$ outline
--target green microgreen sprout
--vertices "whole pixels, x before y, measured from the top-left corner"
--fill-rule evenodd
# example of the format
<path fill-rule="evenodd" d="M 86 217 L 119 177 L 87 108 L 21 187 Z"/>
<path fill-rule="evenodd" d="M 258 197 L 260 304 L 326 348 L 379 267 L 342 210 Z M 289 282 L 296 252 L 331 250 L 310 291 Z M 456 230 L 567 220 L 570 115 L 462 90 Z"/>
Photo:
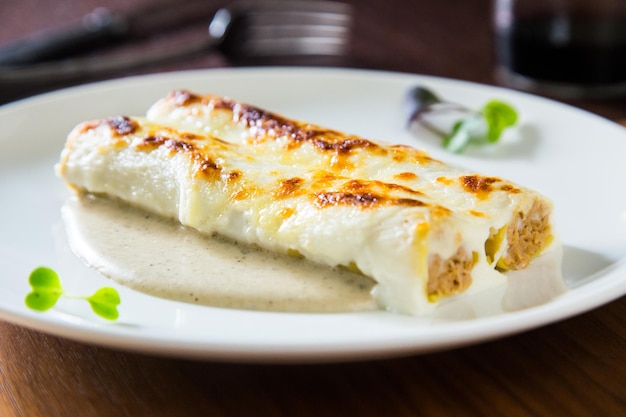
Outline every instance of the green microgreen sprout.
<path fill-rule="evenodd" d="M 468 108 L 460 104 L 447 101 L 442 99 L 429 89 L 421 86 L 417 86 L 410 89 L 406 97 L 406 105 L 409 118 L 408 120 L 409 126 L 416 122 L 420 123 L 425 128 L 441 138 L 443 147 L 452 152 L 459 153 L 465 150 L 469 144 L 485 145 L 498 142 L 506 129 L 517 124 L 518 120 L 518 113 L 511 105 L 503 101 L 494 99 L 487 102 L 483 107 L 478 110 Z M 426 116 L 452 112 L 461 114 L 460 118 L 456 119 L 449 129 L 443 129 L 430 122 Z"/>
<path fill-rule="evenodd" d="M 65 294 L 59 276 L 53 269 L 46 267 L 39 267 L 32 271 L 29 277 L 29 281 L 32 291 L 26 296 L 25 301 L 26 306 L 34 310 L 41 311 L 47 311 L 55 305 L 61 296 L 69 298 L 82 299 L 87 301 L 96 315 L 108 320 L 115 320 L 120 316 L 117 307 L 121 301 L 118 293 L 114 288 L 106 287 L 100 289 L 90 296 L 77 296 Z"/>

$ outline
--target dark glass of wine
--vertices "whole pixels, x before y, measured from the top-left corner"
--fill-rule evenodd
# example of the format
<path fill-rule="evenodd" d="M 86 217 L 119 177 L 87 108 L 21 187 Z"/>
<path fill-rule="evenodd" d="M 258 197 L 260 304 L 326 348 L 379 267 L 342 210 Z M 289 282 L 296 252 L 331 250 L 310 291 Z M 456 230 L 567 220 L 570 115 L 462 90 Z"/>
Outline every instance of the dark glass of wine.
<path fill-rule="evenodd" d="M 497 72 L 500 81 L 507 86 L 552 95 L 567 97 L 606 97 L 626 95 L 626 0 L 495 0 L 495 38 L 498 67 Z"/>

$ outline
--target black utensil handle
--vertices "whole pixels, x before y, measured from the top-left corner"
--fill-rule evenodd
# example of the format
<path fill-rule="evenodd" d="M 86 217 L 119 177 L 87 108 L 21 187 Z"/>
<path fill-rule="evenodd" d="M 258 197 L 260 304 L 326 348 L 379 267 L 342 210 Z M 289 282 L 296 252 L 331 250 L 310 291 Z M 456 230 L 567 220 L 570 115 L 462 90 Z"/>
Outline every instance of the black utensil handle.
<path fill-rule="evenodd" d="M 96 48 L 101 45 L 124 37 L 129 31 L 128 22 L 122 17 L 113 13 L 105 8 L 98 8 L 87 15 L 76 25 L 58 29 L 37 32 L 25 38 L 20 39 L 4 46 L 0 46 L 0 66 L 6 66 L 25 65 L 63 57 L 82 51 L 88 48 Z"/>

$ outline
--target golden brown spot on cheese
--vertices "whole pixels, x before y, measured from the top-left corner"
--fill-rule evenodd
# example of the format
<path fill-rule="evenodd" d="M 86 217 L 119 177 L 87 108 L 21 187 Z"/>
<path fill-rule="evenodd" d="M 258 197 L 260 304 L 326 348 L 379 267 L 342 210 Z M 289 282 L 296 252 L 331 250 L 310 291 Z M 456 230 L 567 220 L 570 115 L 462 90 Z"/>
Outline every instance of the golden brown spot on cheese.
<path fill-rule="evenodd" d="M 404 148 L 400 149 L 393 147 L 395 148 L 392 148 L 391 156 L 394 161 L 400 163 L 400 162 L 404 162 L 407 158 L 407 153 L 405 149 Z"/>
<path fill-rule="evenodd" d="M 436 181 L 446 185 L 450 185 L 454 182 L 451 178 L 445 177 L 438 177 L 437 176 Z"/>
<path fill-rule="evenodd" d="M 469 192 L 476 194 L 478 197 L 483 198 L 491 191 L 493 190 L 493 184 L 502 181 L 500 178 L 494 177 L 487 177 L 475 174 L 476 175 L 461 176 L 459 179 L 464 189 Z"/>
<path fill-rule="evenodd" d="M 375 180 L 366 180 L 354 179 L 346 182 L 342 188 L 342 191 L 355 192 L 375 192 L 379 191 L 385 193 L 396 192 L 405 193 L 416 196 L 423 196 L 422 192 L 400 184 L 391 183 Z"/>
<path fill-rule="evenodd" d="M 249 197 L 249 195 L 248 191 L 244 188 L 240 188 L 231 193 L 230 198 L 232 200 L 243 200 Z"/>
<path fill-rule="evenodd" d="M 451 210 L 446 207 L 438 205 L 436 206 L 435 206 L 430 210 L 431 214 L 434 218 L 439 218 L 449 216 L 452 212 Z"/>
<path fill-rule="evenodd" d="M 330 159 L 327 165 L 329 169 L 331 169 L 337 172 L 346 171 L 350 171 L 355 168 L 355 164 L 348 158 L 346 156 L 336 152 L 331 155 Z"/>
<path fill-rule="evenodd" d="M 259 108 L 241 103 L 234 104 L 230 107 L 233 112 L 234 119 L 237 121 L 243 121 L 246 125 L 251 126 L 266 124 L 267 129 L 273 127 L 277 128 L 287 123 L 286 119 L 282 120 L 277 117 L 272 115 L 268 112 Z"/>
<path fill-rule="evenodd" d="M 83 134 L 88 131 L 94 129 L 99 126 L 103 124 L 103 121 L 99 120 L 95 121 L 91 121 L 82 123 L 77 130 L 78 135 L 79 134 Z M 104 124 L 106 124 L 106 121 L 104 121 Z"/>
<path fill-rule="evenodd" d="M 175 90 L 168 95 L 167 100 L 172 101 L 174 105 L 179 106 L 184 106 L 201 100 L 200 96 L 190 92 L 186 90 Z"/>
<path fill-rule="evenodd" d="M 317 170 L 313 175 L 314 187 L 319 189 L 320 188 L 328 188 L 332 183 L 341 178 L 341 177 L 333 173 L 327 171 Z"/>
<path fill-rule="evenodd" d="M 199 95 L 186 90 L 174 90 L 165 98 L 170 101 L 174 105 L 178 107 L 184 107 L 195 103 L 199 103 L 215 109 L 222 109 L 233 110 L 237 103 L 227 98 L 209 95 Z"/>
<path fill-rule="evenodd" d="M 134 120 L 126 116 L 117 116 L 111 118 L 105 119 L 104 122 L 107 125 L 113 130 L 115 134 L 121 136 L 131 134 L 135 132 L 139 127 L 138 123 Z"/>
<path fill-rule="evenodd" d="M 394 177 L 395 179 L 402 180 L 414 180 L 418 178 L 418 175 L 412 172 L 400 172 L 402 173 L 395 174 Z"/>
<path fill-rule="evenodd" d="M 342 188 L 346 191 L 353 192 L 363 192 L 371 189 L 372 182 L 358 179 L 353 179 L 355 180 L 350 180 L 346 182 Z"/>
<path fill-rule="evenodd" d="M 295 210 L 293 208 L 289 207 L 287 207 L 280 209 L 278 212 L 278 216 L 282 218 L 282 219 L 286 219 L 290 217 L 294 214 L 295 214 Z"/>
<path fill-rule="evenodd" d="M 472 216 L 479 217 L 486 217 L 486 214 L 483 212 L 481 212 L 473 210 L 469 210 L 469 212 Z"/>
<path fill-rule="evenodd" d="M 324 207 L 340 205 L 346 205 L 359 206 L 364 208 L 368 208 L 376 206 L 382 202 L 383 198 L 369 193 L 362 193 L 358 194 L 354 193 L 336 192 L 321 192 L 315 194 L 316 198 L 316 205 L 320 207 Z"/>
<path fill-rule="evenodd" d="M 517 188 L 510 184 L 505 184 L 500 187 L 500 190 L 508 192 L 512 194 L 517 194 L 521 192 L 521 190 Z"/>
<path fill-rule="evenodd" d="M 391 145 L 389 148 L 390 154 L 393 160 L 397 162 L 408 162 L 420 164 L 433 163 L 437 163 L 442 164 L 442 162 L 437 160 L 433 158 L 427 153 L 425 151 L 416 149 L 412 147 L 405 145 Z"/>
<path fill-rule="evenodd" d="M 227 180 L 235 180 L 241 173 L 236 171 L 230 172 L 222 179 L 222 169 L 205 150 L 200 149 L 193 143 L 187 140 L 172 138 L 159 134 L 145 136 L 134 145 L 138 150 L 151 151 L 160 147 L 169 150 L 171 154 L 179 152 L 184 152 L 189 153 L 191 158 L 194 162 L 196 177 L 200 176 L 209 180 L 216 180 L 220 179 Z"/>
<path fill-rule="evenodd" d="M 460 179 L 461 184 L 466 191 L 474 193 L 480 198 L 486 198 L 489 193 L 497 189 L 513 194 L 521 193 L 520 189 L 509 183 L 504 183 L 498 187 L 494 185 L 500 182 L 505 182 L 501 179 L 496 177 L 488 177 L 477 175 L 461 176 Z"/>
<path fill-rule="evenodd" d="M 230 195 L 230 200 L 243 200 L 252 198 L 257 196 L 263 193 L 263 190 L 251 184 L 241 183 L 239 187 L 233 191 Z"/>
<path fill-rule="evenodd" d="M 321 151 L 331 151 L 343 154 L 348 153 L 356 148 L 375 148 L 379 146 L 368 140 L 357 138 L 350 138 L 338 140 L 329 140 L 325 138 L 313 137 L 311 140 L 314 146 Z"/>
<path fill-rule="evenodd" d="M 135 145 L 137 149 L 144 150 L 152 150 L 157 148 L 165 143 L 165 141 L 169 139 L 159 135 L 150 135 L 143 138 Z"/>
<path fill-rule="evenodd" d="M 188 142 L 181 140 L 171 138 L 161 135 L 150 135 L 143 138 L 136 145 L 136 149 L 146 150 L 150 150 L 155 149 L 159 147 L 164 147 L 169 150 L 173 152 L 182 151 L 195 151 L 196 149 L 194 145 Z"/>
<path fill-rule="evenodd" d="M 358 193 L 346 192 L 319 192 L 314 194 L 316 206 L 323 208 L 331 206 L 346 205 L 364 208 L 365 209 L 381 206 L 406 206 L 419 207 L 424 206 L 427 204 L 416 199 L 402 198 L 391 198 L 367 192 Z"/>
<path fill-rule="evenodd" d="M 243 176 L 242 172 L 238 170 L 234 170 L 232 171 L 226 172 L 222 172 L 221 177 L 222 181 L 227 182 L 233 182 L 237 180 Z"/>
<path fill-rule="evenodd" d="M 278 190 L 273 195 L 277 198 L 291 197 L 295 195 L 305 181 L 301 178 L 295 177 L 281 181 Z"/>
<path fill-rule="evenodd" d="M 400 184 L 381 182 L 376 181 L 376 184 L 388 189 L 402 192 L 407 193 L 414 195 L 418 195 L 422 196 L 424 195 L 421 191 L 410 188 L 411 187 L 404 186 Z"/>
<path fill-rule="evenodd" d="M 206 155 L 203 159 L 198 159 L 196 167 L 196 176 L 202 176 L 204 179 L 213 180 L 221 179 L 222 177 L 221 173 L 223 168 L 210 158 Z M 230 173 L 226 175 L 230 175 Z"/>
<path fill-rule="evenodd" d="M 199 140 L 203 139 L 203 137 L 199 135 L 193 133 L 187 132 L 183 132 L 180 136 L 182 139 L 191 141 L 195 140 Z M 225 142 L 217 138 L 212 138 L 215 140 L 219 140 L 217 141 L 223 142 Z"/>

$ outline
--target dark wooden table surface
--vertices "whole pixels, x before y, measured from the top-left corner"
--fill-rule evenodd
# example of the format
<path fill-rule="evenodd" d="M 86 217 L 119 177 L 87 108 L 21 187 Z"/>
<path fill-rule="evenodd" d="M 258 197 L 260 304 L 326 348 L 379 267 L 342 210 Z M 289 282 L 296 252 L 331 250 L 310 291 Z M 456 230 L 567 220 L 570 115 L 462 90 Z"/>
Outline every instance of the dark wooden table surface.
<path fill-rule="evenodd" d="M 626 297 L 592 311 L 545 327 L 495 341 L 444 352 L 402 358 L 352 363 L 304 365 L 264 365 L 217 363 L 148 356 L 74 342 L 0 321 L 0 416 L 247 416 L 321 416 L 326 415 L 359 416 L 626 416 Z M 450 0 L 428 1 L 404 0 L 355 0 L 356 22 L 351 56 L 337 65 L 421 73 L 494 84 L 494 59 L 489 0 Z M 35 30 L 53 27 L 76 19 L 100 5 L 126 10 L 151 0 L 3 0 L 0 4 L 0 41 L 7 41 Z M 626 119 L 626 100 L 569 102 L 613 120 Z M 181 62 L 134 72 L 139 73 L 232 65 L 221 56 L 203 56 Z M 32 88 L 0 85 L 0 103 L 33 93 Z M 130 48 L 145 49 L 168 39 L 161 37 Z M 184 29 L 183 33 L 205 29 L 201 24 Z M 221 2 L 206 0 L 208 8 Z"/>

